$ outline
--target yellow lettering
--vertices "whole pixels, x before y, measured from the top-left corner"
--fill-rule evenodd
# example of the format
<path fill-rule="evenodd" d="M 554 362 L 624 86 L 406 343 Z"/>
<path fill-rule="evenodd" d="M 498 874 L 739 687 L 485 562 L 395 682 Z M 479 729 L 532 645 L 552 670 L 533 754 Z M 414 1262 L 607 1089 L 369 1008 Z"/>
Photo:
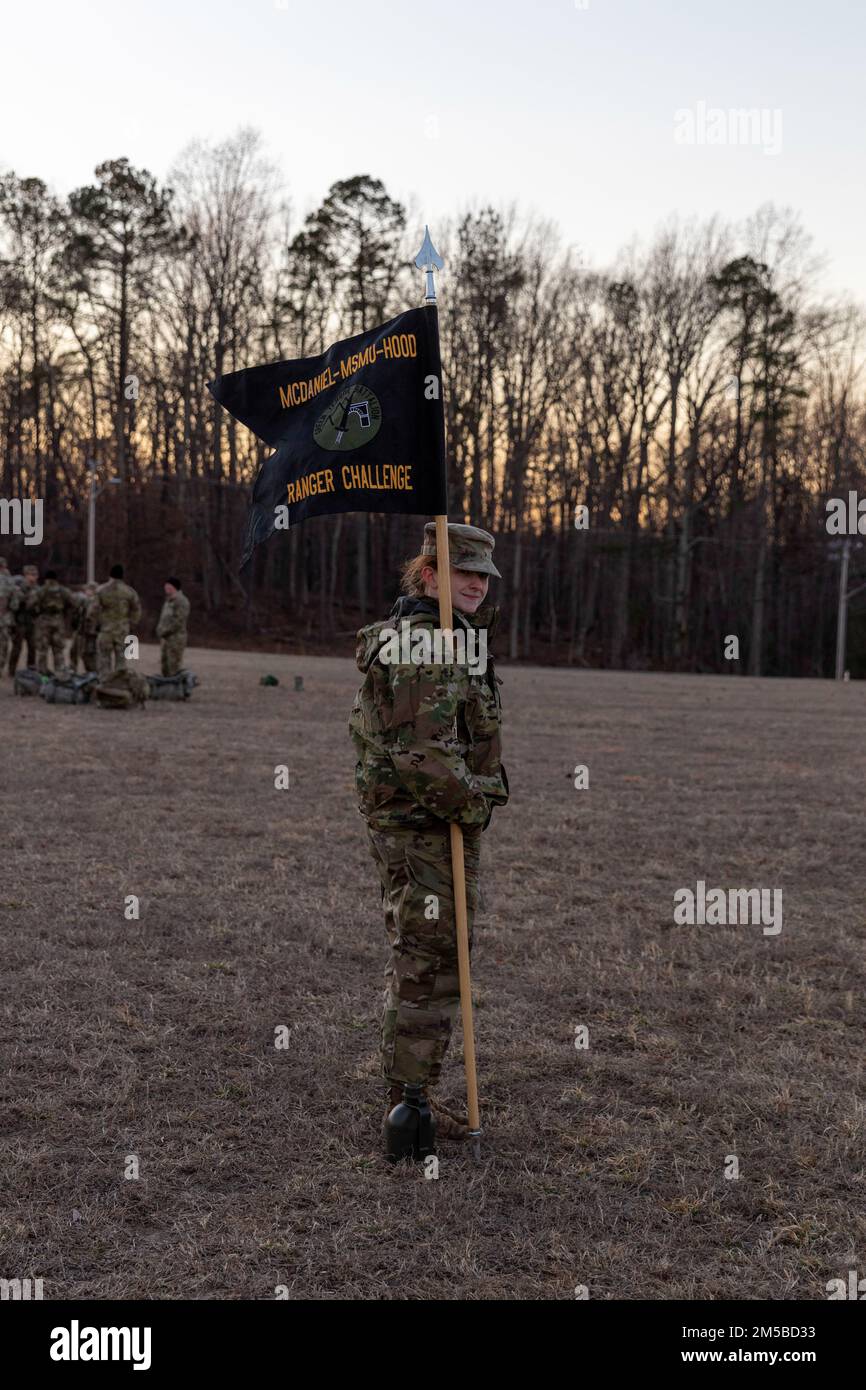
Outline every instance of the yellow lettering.
<path fill-rule="evenodd" d="M 287 408 L 307 402 L 322 391 L 337 383 L 338 379 L 330 365 L 315 377 L 305 381 L 293 382 L 277 387 L 282 408 Z M 375 360 L 375 352 L 369 350 L 360 356 L 356 354 L 340 364 L 340 373 L 343 378 L 353 373 L 361 362 Z"/>

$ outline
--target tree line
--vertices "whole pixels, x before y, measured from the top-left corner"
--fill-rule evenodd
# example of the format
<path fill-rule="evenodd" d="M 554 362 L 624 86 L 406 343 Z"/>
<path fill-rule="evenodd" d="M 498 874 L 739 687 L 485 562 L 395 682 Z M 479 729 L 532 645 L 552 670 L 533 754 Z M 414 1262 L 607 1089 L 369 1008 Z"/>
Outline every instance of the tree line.
<path fill-rule="evenodd" d="M 439 278 L 451 520 L 467 520 L 495 533 L 503 630 L 498 645 L 512 658 L 620 667 L 800 675 L 832 674 L 840 556 L 824 522 L 826 498 L 865 488 L 866 424 L 862 376 L 863 316 L 855 302 L 820 291 L 820 264 L 796 215 L 767 204 L 741 224 L 671 220 L 647 244 L 631 243 L 604 268 L 589 267 L 553 226 L 512 206 L 468 211 L 433 230 L 447 266 Z M 182 574 L 201 633 L 333 648 L 391 606 L 398 564 L 419 550 L 423 518 L 360 514 L 313 520 L 263 546 L 245 585 L 237 577 L 250 487 L 266 448 L 222 411 L 205 389 L 210 378 L 260 362 L 313 354 L 421 301 L 421 278 L 413 264 L 424 223 L 367 173 L 334 183 L 319 207 L 297 218 L 254 130 L 218 143 L 193 142 L 162 183 L 122 158 L 98 165 L 91 183 L 60 199 L 37 177 L 0 177 L 0 497 L 42 497 L 46 536 L 38 557 L 72 582 L 84 577 L 89 467 L 107 484 L 98 501 L 98 573 L 118 558 L 155 611 L 165 575 Z M 866 624 L 855 596 L 848 622 L 851 673 L 866 673 Z M 866 547 L 854 540 L 850 587 L 866 575 Z M 13 538 L 1 538 L 16 567 L 33 557 Z M 725 660 L 726 638 L 739 637 L 740 662 Z"/>

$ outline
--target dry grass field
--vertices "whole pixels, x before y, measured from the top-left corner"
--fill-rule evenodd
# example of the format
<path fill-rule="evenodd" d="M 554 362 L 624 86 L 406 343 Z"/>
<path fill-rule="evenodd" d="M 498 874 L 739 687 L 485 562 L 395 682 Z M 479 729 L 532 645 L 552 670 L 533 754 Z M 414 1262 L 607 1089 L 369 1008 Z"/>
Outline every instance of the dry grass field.
<path fill-rule="evenodd" d="M 441 1145 L 438 1182 L 412 1167 L 391 1171 L 380 1156 L 381 1093 L 375 1054 L 385 949 L 376 876 L 354 803 L 347 717 L 359 676 L 351 660 L 200 651 L 187 654 L 202 683 L 189 705 L 159 704 L 128 713 L 49 705 L 0 690 L 2 997 L 0 1276 L 44 1278 L 45 1298 L 270 1299 L 281 1284 L 293 1299 L 571 1300 L 581 1284 L 593 1299 L 824 1299 L 827 1280 L 866 1269 L 866 1090 L 864 1086 L 866 867 L 863 832 L 866 686 L 504 667 L 505 755 L 513 796 L 486 833 L 473 974 L 484 1142 L 480 1166 L 465 1146 Z M 784 927 L 674 925 L 673 893 L 702 879 L 710 886 L 783 889 Z M 443 1094 L 464 1094 L 458 1031 Z M 574 789 L 575 764 L 589 766 L 589 790 Z M 290 767 L 289 790 L 274 789 L 275 765 Z M 124 918 L 128 894 L 140 897 L 140 920 Z M 575 1049 L 577 1026 L 589 1027 L 589 1049 Z M 139 1160 L 138 1180 L 123 1177 L 129 1154 Z M 156 670 L 155 648 L 143 648 L 142 669 Z M 288 1049 L 273 1046 L 280 1025 L 290 1028 Z M 725 1178 L 728 1155 L 739 1159 L 739 1179 Z M 281 677 L 277 689 L 258 685 L 266 670 Z"/>

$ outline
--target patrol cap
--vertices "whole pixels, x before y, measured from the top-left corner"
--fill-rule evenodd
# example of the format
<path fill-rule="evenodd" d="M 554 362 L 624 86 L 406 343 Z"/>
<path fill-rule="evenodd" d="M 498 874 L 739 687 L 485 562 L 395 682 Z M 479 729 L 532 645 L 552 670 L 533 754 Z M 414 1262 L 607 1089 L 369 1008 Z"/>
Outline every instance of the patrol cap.
<path fill-rule="evenodd" d="M 501 578 L 501 574 L 493 563 L 492 554 L 495 544 L 494 536 L 487 532 L 471 525 L 448 523 L 449 552 L 451 567 L 478 572 Z M 436 522 L 428 522 L 425 527 L 422 555 L 436 556 Z"/>

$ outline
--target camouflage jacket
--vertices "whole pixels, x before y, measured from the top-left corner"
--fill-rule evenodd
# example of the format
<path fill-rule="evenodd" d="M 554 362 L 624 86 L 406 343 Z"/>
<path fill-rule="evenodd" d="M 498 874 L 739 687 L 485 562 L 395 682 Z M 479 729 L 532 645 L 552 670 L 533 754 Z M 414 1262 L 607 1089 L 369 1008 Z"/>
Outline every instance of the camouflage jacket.
<path fill-rule="evenodd" d="M 110 579 L 98 587 L 95 598 L 100 630 L 120 632 L 126 635 L 132 626 L 138 623 L 141 617 L 141 607 L 137 592 L 120 579 Z"/>
<path fill-rule="evenodd" d="M 9 609 L 16 627 L 20 630 L 28 631 L 32 630 L 34 619 L 34 605 L 36 597 L 39 591 L 38 586 L 27 583 L 20 577 L 14 579 L 15 588 L 9 599 Z"/>
<path fill-rule="evenodd" d="M 9 571 L 0 571 L 0 623 L 4 620 L 9 612 L 12 596 L 16 588 L 15 582 Z"/>
<path fill-rule="evenodd" d="M 398 629 L 402 618 L 409 622 L 412 635 L 422 625 L 433 631 L 439 624 L 438 604 L 435 599 L 403 597 L 396 602 L 389 618 L 363 628 L 358 633 L 356 661 L 366 679 L 355 700 L 348 727 L 357 753 L 355 776 L 360 812 L 374 829 L 402 827 L 432 828 L 452 819 L 465 826 L 487 828 L 494 807 L 508 801 L 508 781 L 500 756 L 501 705 L 498 680 L 489 653 L 484 676 L 460 665 L 389 664 L 380 660 L 382 628 Z M 488 640 L 496 625 L 499 610 L 489 606 L 472 615 L 454 614 L 454 627 L 487 628 Z"/>
<path fill-rule="evenodd" d="M 172 597 L 165 600 L 161 611 L 156 630 L 157 637 L 161 639 L 173 636 L 186 636 L 188 615 L 190 610 L 190 601 L 183 592 L 179 591 Z"/>
<path fill-rule="evenodd" d="M 30 603 L 30 608 L 35 618 L 66 618 L 72 613 L 74 601 L 71 592 L 56 580 L 49 579 L 36 589 Z"/>

